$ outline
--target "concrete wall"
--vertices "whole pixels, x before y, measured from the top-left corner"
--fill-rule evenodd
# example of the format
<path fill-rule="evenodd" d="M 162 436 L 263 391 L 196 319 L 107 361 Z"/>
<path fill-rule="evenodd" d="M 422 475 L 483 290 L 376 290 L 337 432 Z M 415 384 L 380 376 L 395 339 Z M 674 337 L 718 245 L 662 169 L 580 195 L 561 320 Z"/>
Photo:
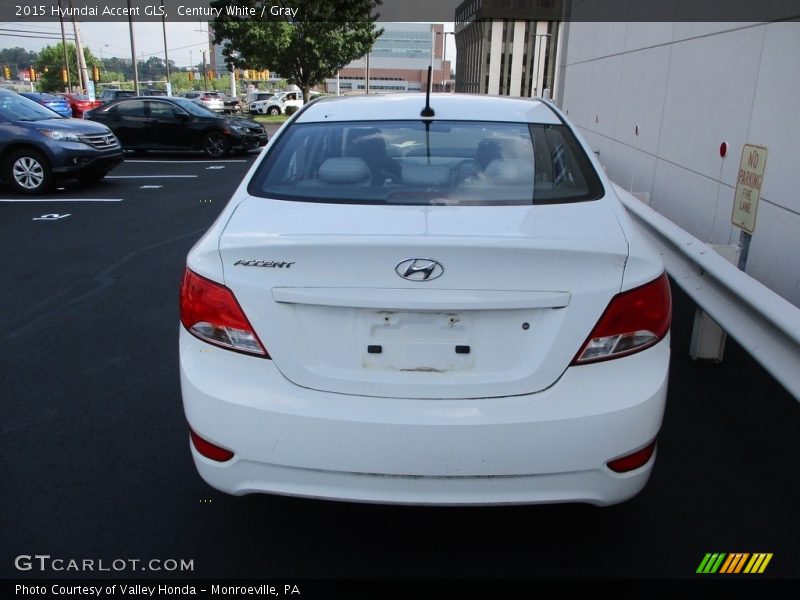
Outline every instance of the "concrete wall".
<path fill-rule="evenodd" d="M 556 100 L 595 148 L 612 179 L 630 191 L 649 194 L 654 208 L 703 241 L 722 244 L 738 242 L 739 230 L 729 224 L 742 145 L 749 142 L 769 148 L 760 204 L 746 272 L 800 307 L 800 82 L 800 23 L 574 23 L 564 24 L 569 29 L 559 61 L 562 66 Z M 725 140 L 730 148 L 726 159 L 719 157 L 719 145 Z"/>

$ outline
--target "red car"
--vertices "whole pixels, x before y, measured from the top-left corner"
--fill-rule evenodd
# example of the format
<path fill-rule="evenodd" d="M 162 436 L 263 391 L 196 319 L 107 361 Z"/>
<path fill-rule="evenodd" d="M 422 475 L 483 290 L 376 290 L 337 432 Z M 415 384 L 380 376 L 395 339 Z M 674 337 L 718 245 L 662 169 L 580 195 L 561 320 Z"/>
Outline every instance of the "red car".
<path fill-rule="evenodd" d="M 75 93 L 62 93 L 57 95 L 65 98 L 68 102 L 72 110 L 72 116 L 76 118 L 82 118 L 84 112 L 100 106 L 102 103 L 98 100 L 91 100 L 87 95 Z"/>

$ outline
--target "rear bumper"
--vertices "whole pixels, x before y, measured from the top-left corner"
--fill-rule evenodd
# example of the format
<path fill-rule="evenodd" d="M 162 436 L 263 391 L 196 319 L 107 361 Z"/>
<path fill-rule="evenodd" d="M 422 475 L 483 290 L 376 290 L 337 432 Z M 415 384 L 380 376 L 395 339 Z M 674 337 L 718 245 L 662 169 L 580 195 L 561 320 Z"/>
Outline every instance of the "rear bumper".
<path fill-rule="evenodd" d="M 367 502 L 423 504 L 520 504 L 576 501 L 604 505 L 620 502 L 638 493 L 647 482 L 655 459 L 633 471 L 619 475 L 606 467 L 608 461 L 642 448 L 656 437 L 662 420 L 667 387 L 669 340 L 627 358 L 568 369 L 557 383 L 541 393 L 513 397 L 463 400 L 386 399 L 320 392 L 299 387 L 287 381 L 270 361 L 220 350 L 198 340 L 180 328 L 180 358 L 183 401 L 189 425 L 201 436 L 236 453 L 232 460 L 219 464 L 191 450 L 199 473 L 212 487 L 237 495 L 260 492 Z"/>

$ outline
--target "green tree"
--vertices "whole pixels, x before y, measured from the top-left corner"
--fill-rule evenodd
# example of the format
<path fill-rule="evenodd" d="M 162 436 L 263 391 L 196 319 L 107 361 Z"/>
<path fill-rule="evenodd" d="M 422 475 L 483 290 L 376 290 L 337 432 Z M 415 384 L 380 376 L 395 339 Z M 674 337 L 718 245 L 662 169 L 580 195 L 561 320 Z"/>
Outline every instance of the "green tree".
<path fill-rule="evenodd" d="M 226 61 L 240 68 L 270 69 L 298 86 L 303 92 L 304 101 L 307 101 L 310 88 L 322 82 L 350 62 L 367 54 L 383 31 L 373 24 L 379 15 L 374 12 L 383 0 L 286 0 L 280 3 L 281 7 L 296 10 L 295 17 L 288 16 L 261 21 L 225 15 L 227 5 L 254 8 L 257 14 L 261 13 L 261 0 L 214 0 L 209 4 L 222 10 L 221 16 L 212 22 L 216 44 L 222 44 Z"/>
<path fill-rule="evenodd" d="M 62 71 L 64 60 L 63 44 L 60 42 L 55 45 L 46 47 L 41 50 L 35 65 L 37 73 L 38 90 L 45 92 L 62 92 L 66 86 L 62 79 Z M 77 87 L 78 77 L 77 57 L 74 44 L 67 42 L 67 49 L 70 77 L 73 87 Z M 84 47 L 83 52 L 90 78 L 92 74 L 92 67 L 100 64 L 100 60 L 92 55 L 88 47 Z"/>
<path fill-rule="evenodd" d="M 32 65 L 35 65 L 38 56 L 37 52 L 28 51 L 20 47 L 8 48 L 0 49 L 0 64 L 8 66 L 12 73 L 12 77 L 16 78 L 19 69 L 25 69 Z"/>

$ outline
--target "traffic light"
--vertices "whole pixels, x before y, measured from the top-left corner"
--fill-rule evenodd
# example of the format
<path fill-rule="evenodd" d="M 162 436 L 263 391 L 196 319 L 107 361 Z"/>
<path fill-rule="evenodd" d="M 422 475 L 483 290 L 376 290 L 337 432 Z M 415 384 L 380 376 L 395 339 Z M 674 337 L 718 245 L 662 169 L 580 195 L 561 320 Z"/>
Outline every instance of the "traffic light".
<path fill-rule="evenodd" d="M 6 64 L 3 69 L 4 77 L 6 80 L 10 80 L 11 78 L 11 74 L 10 69 Z"/>
<path fill-rule="evenodd" d="M 35 82 L 37 79 L 37 74 L 35 69 L 32 65 L 29 70 L 29 74 L 30 80 L 31 82 Z"/>
<path fill-rule="evenodd" d="M 189 71 L 188 74 L 189 81 L 194 81 L 195 77 L 194 78 L 194 73 L 193 71 Z"/>
<path fill-rule="evenodd" d="M 207 75 L 208 73 L 208 79 L 210 80 L 214 80 L 215 78 L 215 71 L 213 70 L 208 70 Z"/>
<path fill-rule="evenodd" d="M 92 73 L 92 77 L 95 82 L 98 82 L 100 78 L 100 72 L 99 68 L 96 64 L 93 68 Z"/>
<path fill-rule="evenodd" d="M 62 82 L 66 84 L 68 81 L 68 74 L 66 69 L 64 68 L 61 69 L 61 74 Z"/>

